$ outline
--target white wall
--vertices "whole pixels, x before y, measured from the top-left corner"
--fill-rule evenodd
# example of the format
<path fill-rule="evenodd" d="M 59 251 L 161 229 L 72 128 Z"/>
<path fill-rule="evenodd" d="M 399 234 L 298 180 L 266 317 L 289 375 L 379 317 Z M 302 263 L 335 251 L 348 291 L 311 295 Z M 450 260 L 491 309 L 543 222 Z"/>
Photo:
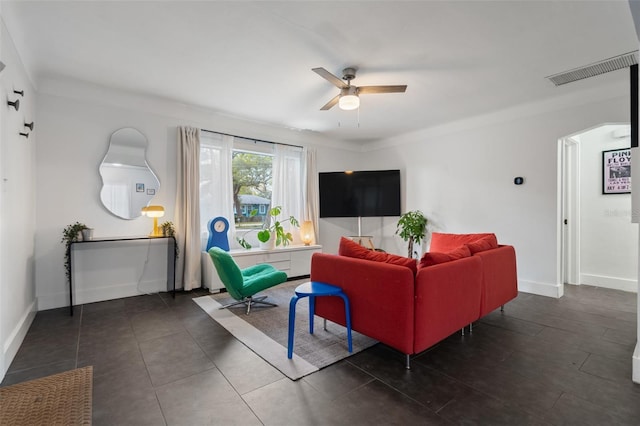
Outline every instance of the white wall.
<path fill-rule="evenodd" d="M 617 129 L 628 128 L 628 126 L 614 125 L 604 125 L 591 130 L 580 135 L 580 266 L 580 283 L 597 286 L 637 292 L 638 250 L 638 225 L 631 222 L 631 194 L 618 194 L 606 195 L 602 194 L 602 151 L 631 147 L 629 137 L 622 139 L 613 137 L 612 132 Z"/>
<path fill-rule="evenodd" d="M 35 217 L 35 161 L 34 154 L 36 149 L 38 122 L 35 113 L 36 94 L 28 78 L 10 37 L 2 22 L 0 30 L 0 59 L 7 65 L 0 75 L 0 92 L 2 96 L 2 104 L 0 110 L 0 309 L 0 380 L 2 380 L 22 341 L 35 315 L 34 252 Z M 25 131 L 24 122 L 36 121 L 35 131 L 27 139 L 18 133 Z M 5 105 L 7 100 L 20 99 L 19 112 Z M 24 97 L 14 94 L 13 90 L 24 90 Z"/>
<path fill-rule="evenodd" d="M 405 211 L 419 209 L 425 213 L 430 221 L 431 230 L 459 233 L 476 232 L 495 232 L 500 243 L 515 245 L 520 290 L 557 297 L 563 293 L 558 277 L 557 230 L 557 145 L 560 138 L 603 122 L 625 122 L 629 116 L 628 84 L 613 84 L 609 87 L 597 87 L 602 81 L 582 82 L 586 90 L 582 98 L 567 99 L 561 98 L 552 103 L 521 106 L 481 117 L 477 117 L 411 135 L 400 136 L 389 142 L 397 144 L 392 147 L 381 147 L 367 156 L 369 167 L 396 167 L 405 171 Z M 526 182 L 518 187 L 512 181 L 516 176 L 523 176 Z M 385 235 L 393 233 L 389 229 Z"/>
<path fill-rule="evenodd" d="M 101 181 L 98 168 L 107 150 L 110 134 L 121 127 L 133 127 L 141 131 L 148 139 L 147 159 L 160 181 L 160 188 L 152 202 L 165 206 L 166 213 L 161 221 L 173 220 L 176 182 L 177 126 L 188 125 L 242 136 L 308 146 L 317 148 L 318 169 L 322 171 L 336 167 L 358 167 L 361 156 L 354 147 L 323 139 L 312 133 L 296 131 L 258 124 L 223 116 L 213 112 L 155 98 L 139 96 L 68 80 L 49 80 L 40 85 L 37 106 L 39 114 L 38 126 L 40 138 L 37 154 L 37 185 L 36 282 L 36 293 L 41 310 L 68 305 L 68 292 L 63 265 L 64 248 L 60 241 L 62 229 L 77 220 L 94 228 L 94 237 L 146 235 L 151 227 L 150 219 L 143 217 L 128 221 L 112 215 L 102 206 L 99 196 Z M 320 243 L 335 238 L 333 229 L 321 230 Z"/>

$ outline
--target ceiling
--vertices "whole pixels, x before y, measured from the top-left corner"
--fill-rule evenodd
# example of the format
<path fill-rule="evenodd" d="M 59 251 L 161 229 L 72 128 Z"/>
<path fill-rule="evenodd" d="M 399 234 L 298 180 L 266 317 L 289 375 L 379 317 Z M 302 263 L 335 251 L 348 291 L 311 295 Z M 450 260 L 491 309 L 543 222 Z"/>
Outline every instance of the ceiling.
<path fill-rule="evenodd" d="M 2 16 L 35 85 L 47 78 L 69 78 L 204 107 L 229 115 L 291 128 L 313 130 L 334 139 L 359 142 L 375 141 L 504 108 L 579 91 L 598 78 L 603 84 L 629 78 L 626 72 L 618 71 L 557 88 L 544 77 L 638 49 L 638 41 L 627 1 L 339 1 L 252 1 L 2 1 Z M 406 93 L 362 95 L 360 111 L 319 110 L 339 90 L 310 70 L 320 66 L 339 76 L 345 66 L 359 69 L 353 85 L 408 85 Z"/>

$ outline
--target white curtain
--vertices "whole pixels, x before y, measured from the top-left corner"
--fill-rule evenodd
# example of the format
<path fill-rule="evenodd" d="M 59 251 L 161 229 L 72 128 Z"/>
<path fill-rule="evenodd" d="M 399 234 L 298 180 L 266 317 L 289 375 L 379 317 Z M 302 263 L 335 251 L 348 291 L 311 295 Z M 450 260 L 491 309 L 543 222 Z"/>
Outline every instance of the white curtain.
<path fill-rule="evenodd" d="M 181 286 L 185 290 L 201 287 L 201 256 L 199 195 L 200 180 L 199 172 L 200 142 L 200 130 L 192 127 L 178 127 L 177 180 L 175 216 L 175 225 L 179 251 L 179 255 L 176 267 L 176 288 Z"/>
<path fill-rule="evenodd" d="M 303 176 L 305 181 L 304 190 L 304 198 L 305 202 L 303 220 L 309 220 L 313 222 L 314 235 L 312 244 L 316 244 L 319 231 L 319 195 L 318 190 L 319 186 L 318 181 L 318 176 L 316 156 L 316 150 L 305 148 L 304 153 L 306 160 L 304 164 L 304 169 Z"/>
<path fill-rule="evenodd" d="M 211 219 L 220 216 L 224 217 L 228 220 L 230 228 L 228 234 L 230 246 L 235 238 L 235 226 L 233 206 L 232 156 L 234 137 L 205 131 L 201 138 L 200 179 L 200 206 L 201 218 L 200 229 L 202 245 L 200 249 L 204 250 L 209 237 L 207 225 Z"/>
<path fill-rule="evenodd" d="M 272 206 L 282 206 L 282 219 L 292 216 L 299 220 L 303 220 L 304 211 L 303 190 L 304 179 L 302 174 L 303 170 L 303 150 L 301 148 L 277 144 L 274 147 L 272 191 Z M 289 226 L 294 238 L 294 243 L 300 243 L 300 236 L 298 231 Z"/>

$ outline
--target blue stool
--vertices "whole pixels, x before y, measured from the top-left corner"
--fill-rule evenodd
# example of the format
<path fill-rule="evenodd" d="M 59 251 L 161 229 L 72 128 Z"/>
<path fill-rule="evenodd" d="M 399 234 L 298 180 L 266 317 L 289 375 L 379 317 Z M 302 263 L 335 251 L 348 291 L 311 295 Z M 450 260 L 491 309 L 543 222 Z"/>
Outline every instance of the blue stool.
<path fill-rule="evenodd" d="M 296 287 L 295 294 L 291 299 L 289 313 L 288 340 L 288 358 L 292 359 L 293 349 L 294 332 L 295 322 L 295 308 L 298 300 L 305 297 L 309 297 L 309 314 L 310 334 L 314 334 L 315 297 L 320 296 L 338 296 L 343 299 L 345 307 L 347 335 L 348 337 L 348 351 L 352 353 L 352 338 L 351 331 L 350 308 L 348 297 L 344 293 L 341 288 L 328 284 L 320 282 L 307 282 Z"/>

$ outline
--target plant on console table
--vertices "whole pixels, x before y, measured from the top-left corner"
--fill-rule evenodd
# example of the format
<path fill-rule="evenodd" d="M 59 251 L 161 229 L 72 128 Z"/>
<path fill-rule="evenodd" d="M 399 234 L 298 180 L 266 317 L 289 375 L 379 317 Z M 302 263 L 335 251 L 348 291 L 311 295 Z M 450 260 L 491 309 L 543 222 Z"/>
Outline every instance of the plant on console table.
<path fill-rule="evenodd" d="M 62 238 L 61 242 L 65 244 L 65 261 L 64 263 L 67 280 L 69 280 L 71 275 L 70 266 L 70 247 L 72 242 L 82 241 L 82 231 L 89 228 L 84 224 L 76 221 L 76 222 L 65 227 L 62 233 Z"/>
<path fill-rule="evenodd" d="M 176 238 L 176 234 L 174 225 L 171 221 L 167 221 L 163 223 L 158 227 L 161 229 L 162 236 L 167 237 L 171 237 Z M 179 256 L 179 248 L 177 242 L 175 245 L 175 258 L 177 259 Z"/>
<path fill-rule="evenodd" d="M 299 227 L 299 221 L 293 216 L 283 220 L 278 220 L 278 216 L 282 213 L 282 206 L 277 206 L 270 209 L 267 213 L 267 219 L 265 223 L 265 228 L 257 232 L 257 238 L 261 243 L 265 243 L 269 242 L 271 238 L 275 239 L 275 246 L 288 246 L 293 240 L 292 234 L 284 229 L 283 224 L 287 222 L 296 227 Z M 246 240 L 247 231 L 242 238 L 237 238 L 237 242 L 245 249 L 251 249 L 252 247 L 250 243 Z M 259 210 L 255 209 L 250 212 L 250 217 L 256 216 Z"/>
<path fill-rule="evenodd" d="M 414 254 L 414 243 L 419 245 L 426 234 L 427 219 L 421 211 L 415 210 L 406 213 L 400 217 L 397 226 L 396 234 L 400 236 L 404 241 L 408 241 L 408 257 L 412 258 Z"/>

